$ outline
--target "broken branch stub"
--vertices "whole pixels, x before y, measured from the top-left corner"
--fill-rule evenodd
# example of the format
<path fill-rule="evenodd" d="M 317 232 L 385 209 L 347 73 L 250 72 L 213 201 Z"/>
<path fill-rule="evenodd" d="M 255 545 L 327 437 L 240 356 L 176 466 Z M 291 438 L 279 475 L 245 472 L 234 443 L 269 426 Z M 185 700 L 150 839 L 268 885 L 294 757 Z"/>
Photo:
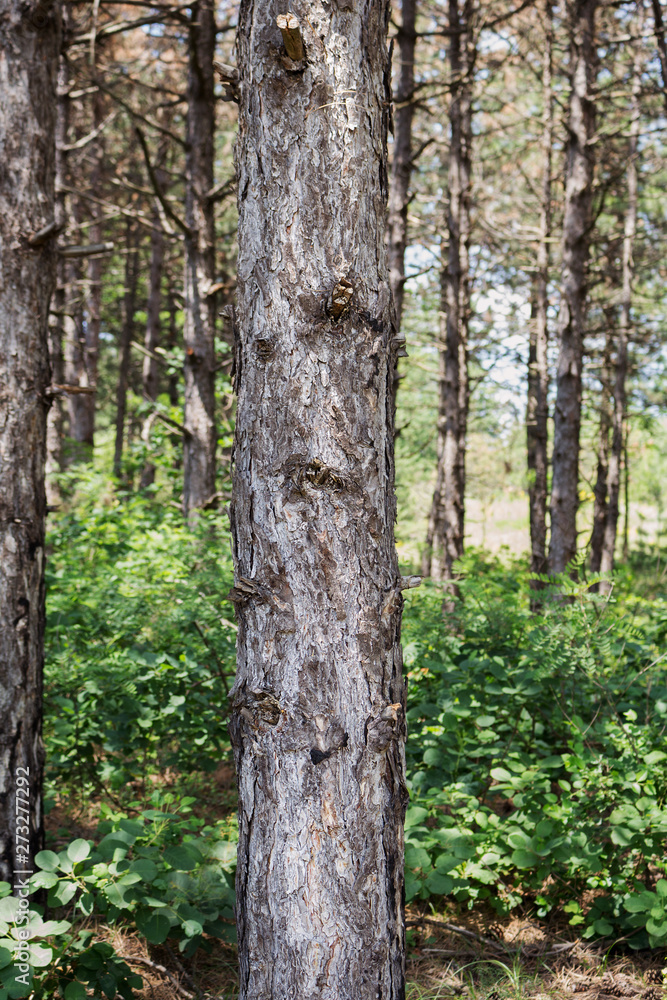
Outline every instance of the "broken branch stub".
<path fill-rule="evenodd" d="M 277 16 L 276 23 L 281 32 L 285 48 L 288 56 L 295 62 L 300 62 L 305 58 L 305 54 L 299 21 L 293 13 L 289 12 Z"/>

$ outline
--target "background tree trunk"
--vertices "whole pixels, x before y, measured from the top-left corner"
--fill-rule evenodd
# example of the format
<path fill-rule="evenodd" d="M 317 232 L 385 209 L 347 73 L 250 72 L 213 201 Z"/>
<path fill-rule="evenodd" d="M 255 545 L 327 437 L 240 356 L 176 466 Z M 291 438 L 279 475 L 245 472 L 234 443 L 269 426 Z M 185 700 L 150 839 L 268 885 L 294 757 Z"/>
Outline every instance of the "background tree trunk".
<path fill-rule="evenodd" d="M 144 400 L 153 401 L 157 400 L 159 390 L 159 363 L 156 358 L 155 351 L 160 342 L 160 316 L 162 300 L 162 277 L 165 247 L 165 239 L 158 205 L 156 204 L 153 216 L 153 227 L 151 235 L 151 256 L 147 310 L 147 319 L 144 343 L 147 352 L 143 357 L 142 385 Z M 140 488 L 144 489 L 155 481 L 155 466 L 147 461 L 141 475 Z M 145 418 L 142 436 L 149 445 L 152 413 Z"/>
<path fill-rule="evenodd" d="M 559 352 L 555 409 L 552 488 L 550 515 L 551 529 L 549 568 L 551 573 L 561 573 L 574 558 L 577 550 L 577 529 L 583 345 L 587 300 L 587 268 L 589 256 L 594 165 L 595 106 L 593 96 L 596 60 L 595 37 L 595 17 L 597 0 L 574 0 L 571 13 L 570 60 L 571 88 L 570 93 L 563 242 L 563 265 L 561 301 L 558 323 Z"/>
<path fill-rule="evenodd" d="M 454 577 L 454 562 L 463 554 L 464 534 L 465 455 L 469 392 L 468 377 L 468 331 L 470 308 L 469 256 L 472 124 L 472 74 L 474 66 L 474 47 L 472 39 L 473 2 L 465 0 L 459 13 L 459 0 L 449 0 L 449 55 L 451 82 L 447 210 L 447 261 L 441 272 L 441 298 L 439 344 L 438 466 L 427 541 L 422 564 L 423 571 L 437 579 L 450 580 Z"/>
<path fill-rule="evenodd" d="M 131 354 L 131 346 L 134 330 L 134 316 L 136 309 L 136 300 L 139 260 L 137 245 L 138 236 L 130 222 L 127 224 L 127 245 L 123 325 L 120 338 L 118 351 L 119 361 L 116 403 L 115 442 L 114 449 L 113 472 L 118 479 L 122 476 L 122 460 Z"/>
<path fill-rule="evenodd" d="M 528 369 L 527 436 L 527 462 L 529 477 L 529 503 L 531 550 L 530 572 L 544 575 L 547 570 L 546 543 L 547 534 L 548 460 L 548 399 L 549 379 L 548 356 L 548 291 L 550 256 L 549 250 L 551 234 L 551 183 L 553 132 L 552 56 L 553 46 L 553 23 L 552 0 L 545 0 L 543 17 L 544 25 L 544 52 L 542 74 L 543 125 L 542 130 L 542 183 L 540 217 L 540 233 L 537 254 L 532 323 L 530 331 Z M 539 581 L 531 581 L 531 588 L 538 591 L 542 586 Z"/>
<path fill-rule="evenodd" d="M 396 347 L 384 232 L 390 87 L 387 45 L 389 3 L 351 0 L 344 7 L 314 0 L 299 27 L 307 60 L 293 61 L 284 49 L 272 4 L 243 0 L 237 42 L 240 77 L 240 125 L 237 152 L 239 204 L 238 337 L 235 378 L 238 392 L 232 525 L 235 549 L 238 658 L 231 727 L 239 785 L 237 901 L 241 999 L 397 1000 L 404 996 L 403 817 L 407 797 L 404 781 L 404 689 L 399 638 L 402 599 L 394 539 L 392 378 Z"/>
<path fill-rule="evenodd" d="M 623 456 L 624 429 L 627 417 L 627 395 L 626 384 L 628 368 L 628 344 L 631 328 L 632 287 L 634 270 L 633 252 L 637 226 L 638 182 L 637 160 L 639 152 L 641 74 L 643 66 L 640 42 L 635 40 L 631 113 L 632 117 L 627 166 L 627 208 L 625 218 L 622 265 L 622 295 L 615 369 L 614 400 L 612 419 L 612 436 L 608 476 L 608 501 L 600 568 L 603 573 L 611 574 L 613 570 L 618 526 Z M 644 22 L 641 2 L 638 6 L 639 14 L 637 21 L 638 34 L 641 39 Z M 611 581 L 601 581 L 601 591 L 606 593 L 610 591 Z"/>
<path fill-rule="evenodd" d="M 54 218 L 58 231 L 64 231 L 66 224 L 67 150 L 69 115 L 69 70 L 62 50 L 59 58 L 56 101 L 55 149 L 55 195 Z M 63 468 L 64 411 L 62 397 L 54 395 L 47 417 L 46 487 L 47 504 L 58 507 L 61 499 L 61 491 L 55 477 Z M 63 348 L 65 299 L 65 260 L 59 257 L 56 264 L 56 280 L 49 322 L 48 348 L 52 383 L 63 384 L 65 379 Z M 63 16 L 63 35 L 66 29 L 66 12 Z"/>
<path fill-rule="evenodd" d="M 12 166 L 0 172 L 0 396 L 2 400 L 0 433 L 0 879 L 14 883 L 14 872 L 33 867 L 31 862 L 42 843 L 42 782 L 43 752 L 41 730 L 44 613 L 44 542 L 47 391 L 50 379 L 47 337 L 48 308 L 55 277 L 54 235 L 30 239 L 54 222 L 54 188 L 55 108 L 59 42 L 58 8 L 15 0 L 0 0 L 0 143 L 4 163 Z M 18 777 L 29 777 L 29 818 L 22 810 L 25 801 L 16 795 Z"/>
<path fill-rule="evenodd" d="M 214 224 L 214 202 L 208 195 L 214 183 L 214 138 L 215 116 L 213 62 L 215 51 L 216 26 L 212 0 L 199 0 L 193 5 L 190 25 L 187 100 L 186 226 L 185 307 L 184 339 L 185 349 L 184 371 L 185 383 L 184 424 L 184 481 L 183 504 L 185 515 L 205 504 L 215 492 L 215 297 L 211 292 L 215 279 Z"/>
<path fill-rule="evenodd" d="M 407 214 L 410 197 L 409 192 L 412 169 L 412 124 L 414 109 L 414 63 L 415 57 L 417 0 L 401 0 L 401 24 L 396 36 L 399 58 L 399 72 L 395 98 L 393 154 L 388 206 L 388 237 L 390 282 L 396 310 L 397 329 L 401 329 L 405 275 L 405 254 L 408 238 Z"/>
<path fill-rule="evenodd" d="M 593 524 L 590 543 L 590 565 L 592 573 L 598 573 L 601 567 L 602 551 L 608 508 L 609 436 L 611 427 L 610 394 L 610 363 L 614 337 L 616 332 L 615 309 L 613 305 L 604 309 L 606 324 L 605 346 L 601 366 L 601 386 L 596 480 L 594 488 L 594 503 Z M 595 583 L 591 589 L 600 590 Z"/>

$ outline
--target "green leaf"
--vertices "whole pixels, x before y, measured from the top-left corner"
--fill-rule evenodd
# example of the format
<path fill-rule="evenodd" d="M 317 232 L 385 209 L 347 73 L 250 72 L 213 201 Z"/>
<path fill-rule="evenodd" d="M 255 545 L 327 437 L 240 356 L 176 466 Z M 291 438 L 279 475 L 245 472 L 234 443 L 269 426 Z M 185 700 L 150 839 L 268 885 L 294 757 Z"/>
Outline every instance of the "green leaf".
<path fill-rule="evenodd" d="M 137 928 L 144 937 L 152 944 L 158 945 L 163 943 L 167 938 L 171 925 L 169 920 L 166 916 L 158 914 L 148 914 L 144 912 L 137 913 L 136 922 Z"/>
<path fill-rule="evenodd" d="M 539 864 L 540 860 L 539 856 L 532 851 L 519 849 L 511 853 L 511 861 L 519 868 L 531 868 L 536 866 Z"/>
<path fill-rule="evenodd" d="M 431 892 L 436 895 L 445 895 L 451 892 L 454 886 L 453 879 L 438 872 L 432 872 L 426 879 L 425 884 Z"/>
<path fill-rule="evenodd" d="M 194 848 L 187 848 L 184 846 L 176 845 L 167 848 L 164 852 L 163 856 L 166 862 L 175 869 L 181 871 L 192 871 L 203 859 L 200 853 Z"/>
<path fill-rule="evenodd" d="M 496 720 L 495 716 L 487 715 L 479 715 L 475 720 L 477 726 L 481 728 L 486 728 L 490 727 L 494 724 Z"/>
<path fill-rule="evenodd" d="M 667 758 L 667 753 L 662 751 L 656 750 L 650 752 L 642 758 L 644 763 L 648 765 L 652 765 L 661 761 Z"/>
<path fill-rule="evenodd" d="M 142 858 L 133 861 L 130 867 L 130 872 L 139 874 L 140 878 L 145 882 L 150 883 L 157 877 L 158 869 L 156 864 L 151 860 Z"/>
<path fill-rule="evenodd" d="M 35 864 L 43 870 L 49 872 L 55 872 L 58 868 L 60 864 L 60 860 L 57 854 L 49 850 L 45 850 L 39 852 L 35 857 Z"/>
<path fill-rule="evenodd" d="M 664 879 L 659 879 L 656 883 L 656 891 L 659 896 L 663 897 L 667 897 L 667 879 L 663 878 Z"/>
<path fill-rule="evenodd" d="M 194 937 L 203 933 L 203 925 L 199 922 L 192 919 L 188 919 L 182 923 L 182 927 L 185 933 L 188 937 Z"/>
<path fill-rule="evenodd" d="M 65 1000 L 86 1000 L 87 992 L 82 983 L 74 981 L 67 985 L 64 992 Z"/>
<path fill-rule="evenodd" d="M 70 843 L 67 849 L 67 856 L 73 863 L 77 863 L 86 859 L 90 854 L 91 848 L 87 841 L 82 839 L 78 839 Z"/>
<path fill-rule="evenodd" d="M 58 883 L 59 879 L 58 875 L 54 872 L 46 871 L 39 871 L 30 880 L 31 887 L 40 888 L 44 888 L 49 889 Z"/>

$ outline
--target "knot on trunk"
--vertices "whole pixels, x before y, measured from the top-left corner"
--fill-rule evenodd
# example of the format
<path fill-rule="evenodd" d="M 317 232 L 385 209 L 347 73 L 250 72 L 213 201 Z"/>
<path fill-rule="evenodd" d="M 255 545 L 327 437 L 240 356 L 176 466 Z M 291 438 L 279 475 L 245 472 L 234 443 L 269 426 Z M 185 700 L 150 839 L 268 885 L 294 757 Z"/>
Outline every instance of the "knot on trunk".
<path fill-rule="evenodd" d="M 376 714 L 368 717 L 365 728 L 365 739 L 368 749 L 377 753 L 384 752 L 399 735 L 402 729 L 403 717 L 403 706 L 399 703 L 387 705 Z"/>

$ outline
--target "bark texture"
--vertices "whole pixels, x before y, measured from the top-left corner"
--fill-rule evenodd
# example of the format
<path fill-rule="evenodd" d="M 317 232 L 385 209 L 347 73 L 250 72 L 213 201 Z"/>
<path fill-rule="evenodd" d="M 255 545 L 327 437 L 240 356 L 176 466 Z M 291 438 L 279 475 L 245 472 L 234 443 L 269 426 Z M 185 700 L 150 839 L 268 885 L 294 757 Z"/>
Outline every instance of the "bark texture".
<path fill-rule="evenodd" d="M 596 0 L 576 0 L 572 6 L 569 51 L 571 79 L 563 236 L 561 301 L 558 322 L 559 353 L 554 421 L 553 474 L 550 515 L 551 525 L 549 567 L 550 573 L 561 573 L 574 558 L 577 550 L 577 526 L 583 347 L 587 300 L 587 267 L 589 258 L 594 167 L 594 148 L 595 114 L 594 93 L 596 69 L 595 30 Z"/>
<path fill-rule="evenodd" d="M 343 6 L 314 0 L 299 25 L 307 59 L 296 64 L 287 56 L 276 21 L 280 5 L 243 0 L 237 42 L 240 77 L 240 125 L 237 153 L 239 216 L 238 314 L 235 382 L 238 391 L 232 521 L 235 548 L 238 661 L 231 726 L 239 786 L 237 901 L 241 997 L 245 1000 L 394 1000 L 404 996 L 403 834 L 405 701 L 400 644 L 401 586 L 394 544 L 392 385 L 396 345 L 384 233 L 390 76 L 386 39 L 390 4 L 376 0 L 351 0 Z"/>
<path fill-rule="evenodd" d="M 214 135 L 215 115 L 213 62 L 215 50 L 216 27 L 212 0 L 199 0 L 193 5 L 189 33 L 189 54 L 187 88 L 186 224 L 188 228 L 186 240 L 184 343 L 185 347 L 184 370 L 185 391 L 184 404 L 184 484 L 183 503 L 185 515 L 205 504 L 215 492 L 215 461 L 216 439 L 215 412 L 215 297 L 212 293 L 215 278 L 214 223 L 214 204 L 210 196 L 214 179 Z"/>
<path fill-rule="evenodd" d="M 422 573 L 444 581 L 454 578 L 454 562 L 463 554 L 466 439 L 469 396 L 468 369 L 468 334 L 470 311 L 469 249 L 471 224 L 472 77 L 475 59 L 473 32 L 474 0 L 449 0 L 451 96 L 449 113 L 450 131 L 447 207 L 447 259 L 442 268 L 439 343 L 438 467 L 422 567 Z"/>
<path fill-rule="evenodd" d="M 13 882 L 13 870 L 23 870 L 41 847 L 42 831 L 41 787 L 43 759 L 41 718 L 44 612 L 44 546 L 46 423 L 49 377 L 47 334 L 48 307 L 55 276 L 55 254 L 52 237 L 30 239 L 54 222 L 54 167 L 55 101 L 59 40 L 57 9 L 45 4 L 0 0 L 0 148 L 3 152 L 0 167 L 0 879 Z M 29 777 L 30 803 L 27 816 L 25 799 L 16 794 L 16 776 Z"/>
<path fill-rule="evenodd" d="M 601 565 L 602 551 L 608 507 L 609 436 L 611 427 L 610 396 L 610 361 L 615 332 L 615 310 L 613 306 L 604 310 L 607 327 L 601 369 L 601 391 L 600 400 L 596 479 L 594 489 L 594 501 L 593 524 L 590 543 L 590 568 L 593 573 L 599 573 Z M 591 589 L 598 590 L 597 583 Z"/>
<path fill-rule="evenodd" d="M 405 277 L 405 253 L 408 236 L 407 216 L 410 197 L 409 192 L 413 162 L 412 155 L 412 124 L 414 108 L 414 66 L 416 39 L 416 0 L 403 0 L 401 7 L 402 22 L 396 36 L 399 58 L 399 67 L 397 87 L 395 94 L 394 137 L 387 226 L 388 237 L 390 282 L 396 311 L 397 329 L 401 326 Z"/>
<path fill-rule="evenodd" d="M 542 185 L 539 228 L 540 234 L 537 253 L 532 322 L 530 332 L 528 369 L 527 432 L 527 462 L 529 477 L 529 501 L 531 552 L 531 573 L 545 574 L 547 570 L 546 543 L 547 536 L 548 456 L 548 401 L 549 379 L 548 356 L 548 293 L 551 227 L 551 183 L 553 128 L 552 58 L 553 38 L 552 0 L 544 0 L 544 59 L 542 73 L 543 124 L 542 131 Z M 540 581 L 531 581 L 532 589 L 541 589 Z"/>

